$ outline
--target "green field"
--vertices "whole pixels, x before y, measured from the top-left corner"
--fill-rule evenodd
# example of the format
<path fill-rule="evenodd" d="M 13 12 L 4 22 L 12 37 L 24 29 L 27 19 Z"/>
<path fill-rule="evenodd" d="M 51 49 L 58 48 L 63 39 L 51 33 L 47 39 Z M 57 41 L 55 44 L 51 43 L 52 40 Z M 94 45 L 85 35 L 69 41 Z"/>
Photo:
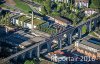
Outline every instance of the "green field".
<path fill-rule="evenodd" d="M 16 3 L 16 7 L 20 8 L 22 10 L 27 13 L 29 13 L 29 11 L 31 11 L 30 7 L 25 3 L 20 0 L 14 0 Z"/>

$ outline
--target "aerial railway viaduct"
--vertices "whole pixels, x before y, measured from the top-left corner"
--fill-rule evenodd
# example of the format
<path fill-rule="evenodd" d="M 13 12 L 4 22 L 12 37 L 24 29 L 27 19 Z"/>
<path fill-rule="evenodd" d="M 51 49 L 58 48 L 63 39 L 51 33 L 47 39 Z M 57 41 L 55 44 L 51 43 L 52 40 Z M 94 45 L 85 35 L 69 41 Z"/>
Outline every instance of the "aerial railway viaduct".
<path fill-rule="evenodd" d="M 51 48 L 53 40 L 56 39 L 58 40 L 58 49 L 61 49 L 62 47 L 62 41 L 64 40 L 62 40 L 65 34 L 67 37 L 66 36 L 67 42 L 65 44 L 71 45 L 73 40 L 74 40 L 73 37 L 76 33 L 78 34 L 77 37 L 79 39 L 81 39 L 83 34 L 82 33 L 82 27 L 85 26 L 86 26 L 86 32 L 88 32 L 88 33 L 96 29 L 96 27 L 99 27 L 100 29 L 100 14 L 98 14 L 98 15 L 90 19 L 83 23 L 82 23 L 75 27 L 70 27 L 69 29 L 67 28 L 62 31 L 59 33 L 55 35 L 53 35 L 50 37 L 38 43 L 27 48 L 23 50 L 18 52 L 19 53 L 16 53 L 8 57 L 3 59 L 3 60 L 0 61 L 2 63 L 8 61 L 12 59 L 16 59 L 16 60 L 20 57 L 22 59 L 27 58 L 25 57 L 32 58 L 33 58 L 33 54 L 34 55 L 38 58 L 39 58 L 41 53 L 42 48 L 46 43 L 47 47 L 46 49 L 48 50 L 45 52 L 49 52 L 53 50 L 52 46 Z"/>

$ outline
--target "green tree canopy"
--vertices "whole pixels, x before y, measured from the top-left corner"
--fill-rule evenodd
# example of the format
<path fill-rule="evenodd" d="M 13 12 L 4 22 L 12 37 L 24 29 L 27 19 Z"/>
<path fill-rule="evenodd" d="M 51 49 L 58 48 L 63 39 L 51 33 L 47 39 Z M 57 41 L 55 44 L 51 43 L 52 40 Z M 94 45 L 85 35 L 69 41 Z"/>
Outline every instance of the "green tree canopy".
<path fill-rule="evenodd" d="M 49 15 L 51 12 L 51 0 L 46 0 L 45 2 L 44 0 L 44 5 Z"/>
<path fill-rule="evenodd" d="M 100 0 L 91 0 L 91 4 L 90 7 L 92 8 L 96 8 L 100 9 Z"/>
<path fill-rule="evenodd" d="M 27 62 L 26 60 L 24 64 L 36 64 L 32 61 L 27 60 Z"/>
<path fill-rule="evenodd" d="M 46 15 L 47 14 L 47 10 L 46 10 L 45 6 L 42 6 L 42 7 L 41 11 L 42 15 Z"/>
<path fill-rule="evenodd" d="M 69 16 L 70 19 L 72 19 L 74 27 L 75 25 L 76 27 L 76 25 L 78 21 L 77 22 L 78 17 L 73 13 L 72 12 Z"/>

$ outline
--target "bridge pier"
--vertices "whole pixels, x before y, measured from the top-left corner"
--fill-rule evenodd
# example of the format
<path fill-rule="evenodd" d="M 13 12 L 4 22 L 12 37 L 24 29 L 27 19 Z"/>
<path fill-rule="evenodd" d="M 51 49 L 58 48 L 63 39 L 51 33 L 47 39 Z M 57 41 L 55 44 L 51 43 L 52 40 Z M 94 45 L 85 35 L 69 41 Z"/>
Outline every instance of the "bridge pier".
<path fill-rule="evenodd" d="M 62 47 L 62 41 L 59 37 L 58 39 L 58 48 L 61 49 Z"/>
<path fill-rule="evenodd" d="M 20 58 L 21 58 L 22 61 L 25 60 L 26 53 L 23 53 Z"/>
<path fill-rule="evenodd" d="M 32 55 L 33 50 L 30 50 L 28 53 L 28 58 L 32 59 L 33 55 L 33 53 Z"/>
<path fill-rule="evenodd" d="M 58 42 L 58 48 L 61 49 L 62 47 L 62 39 L 64 35 L 63 34 L 61 35 L 57 38 Z"/>
<path fill-rule="evenodd" d="M 98 26 L 98 29 L 100 29 L 100 17 L 99 17 L 97 22 Z"/>
<path fill-rule="evenodd" d="M 38 59 L 40 56 L 40 46 L 38 45 L 36 49 L 37 50 L 36 55 Z"/>
<path fill-rule="evenodd" d="M 95 30 L 95 20 L 92 20 L 92 30 Z"/>
<path fill-rule="evenodd" d="M 90 32 L 91 32 L 91 30 L 92 26 L 90 20 L 86 25 L 87 26 L 87 30 L 85 31 Z"/>
<path fill-rule="evenodd" d="M 47 42 L 47 50 L 49 53 L 52 49 L 51 46 L 51 42 Z"/>
<path fill-rule="evenodd" d="M 81 38 L 82 36 L 82 26 L 78 27 L 78 38 Z"/>
<path fill-rule="evenodd" d="M 67 36 L 68 36 L 68 45 L 71 45 L 72 43 L 72 34 L 69 33 Z"/>
<path fill-rule="evenodd" d="M 95 19 L 94 22 L 94 29 L 96 29 L 97 28 L 98 20 L 99 19 Z"/>
<path fill-rule="evenodd" d="M 18 60 L 18 56 L 16 57 L 15 57 L 11 60 L 16 61 Z"/>

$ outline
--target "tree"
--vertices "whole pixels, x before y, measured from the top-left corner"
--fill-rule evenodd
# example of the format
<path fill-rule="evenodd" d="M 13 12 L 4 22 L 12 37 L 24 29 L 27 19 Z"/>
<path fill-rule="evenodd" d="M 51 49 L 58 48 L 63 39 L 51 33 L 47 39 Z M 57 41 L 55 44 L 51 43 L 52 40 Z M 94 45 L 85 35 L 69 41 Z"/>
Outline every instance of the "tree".
<path fill-rule="evenodd" d="M 10 16 L 9 15 L 11 14 L 7 13 L 6 12 L 5 16 L 1 16 L 0 23 L 1 25 L 12 26 L 12 23 L 10 21 Z"/>
<path fill-rule="evenodd" d="M 69 16 L 70 19 L 72 19 L 74 27 L 75 25 L 76 27 L 76 25 L 78 21 L 77 19 L 79 18 L 73 13 L 72 12 Z"/>
<path fill-rule="evenodd" d="M 61 10 L 65 10 L 66 6 L 65 3 L 61 3 Z"/>
<path fill-rule="evenodd" d="M 57 8 L 57 4 L 55 2 L 51 2 L 51 6 L 52 10 L 56 10 Z"/>
<path fill-rule="evenodd" d="M 18 26 L 21 27 L 21 17 L 19 17 L 18 20 Z"/>
<path fill-rule="evenodd" d="M 67 11 L 66 10 L 62 10 L 61 12 L 61 16 L 66 17 L 67 15 Z"/>
<path fill-rule="evenodd" d="M 47 13 L 45 6 L 42 6 L 42 7 L 41 11 L 42 15 L 46 15 Z"/>
<path fill-rule="evenodd" d="M 86 16 L 81 20 L 83 21 L 87 21 L 87 17 Z"/>
<path fill-rule="evenodd" d="M 67 14 L 68 12 L 70 15 L 71 12 L 70 7 L 66 7 Z"/>
<path fill-rule="evenodd" d="M 12 26 L 12 24 L 10 20 L 10 13 L 6 13 L 5 18 L 6 18 L 5 22 L 6 20 L 7 26 Z"/>
<path fill-rule="evenodd" d="M 51 0 L 46 0 L 44 3 L 44 5 L 46 9 L 48 14 L 52 13 L 51 12 Z"/>
<path fill-rule="evenodd" d="M 32 61 L 26 60 L 24 64 L 36 64 Z"/>
<path fill-rule="evenodd" d="M 58 11 L 53 11 L 52 14 L 53 17 L 58 16 L 60 16 L 60 13 L 56 12 Z"/>
<path fill-rule="evenodd" d="M 58 3 L 57 10 L 58 11 L 60 12 L 66 8 L 64 3 Z"/>
<path fill-rule="evenodd" d="M 57 7 L 57 11 L 59 11 L 60 13 L 61 9 L 60 3 Z"/>
<path fill-rule="evenodd" d="M 4 16 L 1 16 L 0 23 L 2 26 L 4 23 Z"/>
<path fill-rule="evenodd" d="M 91 3 L 90 7 L 96 9 L 100 9 L 100 0 L 92 0 Z"/>
<path fill-rule="evenodd" d="M 70 4 L 69 5 L 71 11 L 73 7 L 73 0 L 70 0 Z"/>

